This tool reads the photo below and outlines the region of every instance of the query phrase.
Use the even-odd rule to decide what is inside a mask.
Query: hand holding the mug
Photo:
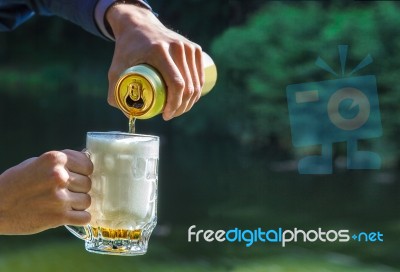
[[[128,68],[135,65],[146,63],[157,69],[161,74],[167,86],[168,91],[166,103],[163,114],[164,120],[168,120],[178,116],[190,110],[194,103],[198,101],[201,95],[201,90],[204,83],[204,76],[202,54],[202,50],[200,46],[190,41],[181,35],[165,27],[152,12],[144,8],[129,4],[118,4],[110,8],[106,14],[106,18],[112,29],[116,41],[113,60],[109,72],[109,83],[108,100],[109,104],[116,106],[114,94],[114,88],[121,73]]]
[[[93,165],[86,155],[80,152],[71,150],[65,150],[63,151],[52,151],[45,153],[39,157],[32,158],[25,161],[20,164],[9,169],[0,175],[0,234],[31,234],[40,232],[47,229],[56,227],[67,224],[80,225],[87,224],[90,220],[90,214],[84,210],[90,206],[91,199],[88,193],[91,187],[91,181],[89,177],[93,170]]]

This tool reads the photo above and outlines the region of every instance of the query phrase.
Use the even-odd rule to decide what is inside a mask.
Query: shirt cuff
[[[97,3],[95,10],[95,21],[99,29],[104,36],[113,41],[115,41],[115,39],[112,34],[107,31],[107,29],[105,25],[105,14],[108,8],[118,0],[99,0]],[[149,10],[153,10],[152,9],[148,3],[144,1],[140,0],[136,0],[137,3],[149,9]]]

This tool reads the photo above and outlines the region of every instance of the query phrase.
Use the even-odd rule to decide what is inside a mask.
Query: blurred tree
[[[400,91],[397,83],[397,70],[400,66],[400,58],[397,54],[400,48],[400,38],[398,34],[400,30],[399,4],[390,2],[375,2],[366,4],[353,1],[351,5],[338,2],[328,5],[316,2],[304,2],[296,3],[274,2],[267,5],[243,25],[229,28],[213,42],[212,53],[218,66],[219,76],[218,84],[207,103],[199,103],[198,111],[203,114],[193,114],[180,120],[181,127],[191,127],[194,133],[205,131],[227,137],[233,137],[243,143],[255,144],[255,147],[280,145],[284,149],[291,149],[290,128],[288,122],[286,95],[286,86],[290,84],[335,79],[335,77],[315,65],[316,57],[321,56],[335,71],[340,72],[340,65],[337,44],[349,44],[346,73],[350,72],[367,54],[371,54],[375,62],[359,71],[355,75],[375,74],[377,76],[384,130],[384,142],[389,146],[396,141],[400,122],[397,117]]]
[[[211,41],[229,27],[243,23],[252,14],[260,7],[265,4],[266,0],[249,0],[245,1],[237,0],[225,0],[209,1],[205,2],[201,0],[186,0],[184,4],[180,1],[171,1],[151,0],[149,1],[153,8],[159,15],[160,20],[178,32],[201,45],[204,49],[208,51]]]

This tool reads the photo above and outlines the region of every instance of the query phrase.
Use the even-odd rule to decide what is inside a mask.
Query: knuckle
[[[69,201],[69,195],[66,188],[62,188],[64,189],[58,189],[54,190],[53,196],[55,200],[56,205],[55,203],[54,208],[55,206],[59,207],[59,210],[62,211],[67,209]]]
[[[202,47],[200,45],[196,44],[195,43],[194,48],[195,50],[200,53],[202,52]]]
[[[82,199],[82,207],[85,209],[89,208],[91,204],[91,199],[90,195],[86,194],[85,193]]]
[[[67,156],[65,153],[58,151],[50,151],[45,153],[40,156],[40,160],[41,160],[52,165],[63,164],[65,164],[67,161]]]
[[[201,87],[198,85],[197,84],[194,88],[194,91],[192,96],[196,101],[201,95]]]
[[[195,53],[195,46],[191,43],[188,43],[184,44],[184,45],[186,52],[192,54],[194,51]]]
[[[172,47],[178,49],[183,49],[185,47],[185,43],[180,39],[175,39],[177,40],[172,41],[170,45]]]
[[[152,43],[151,43],[149,48],[148,49],[148,54],[155,54],[155,53],[159,54],[161,52],[166,52],[168,47],[167,43],[165,42],[154,42]]]
[[[186,90],[183,95],[185,98],[189,98],[192,97],[195,92],[194,90],[194,86],[192,85],[190,85],[186,87]]]
[[[53,168],[50,173],[50,179],[60,185],[64,185],[67,186],[68,177],[66,177],[66,171],[63,169],[57,168]]]
[[[184,79],[180,76],[175,76],[177,77],[173,78],[172,85],[173,83],[173,88],[177,91],[181,91],[181,92],[183,91],[185,87],[185,83]]]
[[[202,88],[201,87],[199,84],[195,84],[197,85],[194,87],[194,92],[196,95],[200,95],[201,93]]]
[[[201,46],[197,45],[199,44],[194,43],[190,43],[188,46],[188,50],[189,48],[193,55],[194,55],[198,54],[202,52],[202,50]]]

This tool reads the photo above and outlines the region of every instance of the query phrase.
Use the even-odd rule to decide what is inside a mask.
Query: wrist
[[[142,1],[128,0],[117,0],[106,9],[104,17],[104,25],[108,33],[114,38],[118,36],[123,30],[126,27],[132,28],[139,27],[149,21],[149,18],[153,17],[152,19],[156,18],[150,7],[146,3]]]
[[[97,27],[104,36],[110,40],[114,40],[113,32],[108,23],[108,21],[106,18],[106,14],[109,9],[115,5],[123,4],[130,5],[136,5],[149,10],[152,11],[151,7],[148,4],[146,0],[97,0],[97,2],[94,14],[95,19]]]

